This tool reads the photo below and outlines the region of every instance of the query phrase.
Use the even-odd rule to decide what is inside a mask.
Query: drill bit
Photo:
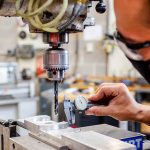
[[[57,116],[58,112],[58,81],[54,81],[54,93],[55,107],[55,113]]]

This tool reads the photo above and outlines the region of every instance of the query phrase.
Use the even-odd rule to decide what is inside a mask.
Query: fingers
[[[107,107],[101,106],[95,106],[89,109],[85,112],[87,116],[88,115],[101,116],[106,116],[110,115],[110,109],[107,105]]]
[[[119,83],[102,83],[97,89],[95,93],[99,92],[100,89],[104,86],[111,86],[115,84],[116,85]]]
[[[89,108],[86,112],[87,115],[102,116],[111,116],[118,119],[122,119],[126,118],[123,116],[130,113],[128,111],[123,108],[128,107],[129,107],[128,110],[130,109],[131,103],[130,94],[127,87],[123,84],[121,83],[117,83],[119,84],[102,84],[99,88],[96,94],[95,94],[90,97],[89,96],[89,100],[94,101],[98,101],[99,106],[95,106],[91,108]],[[104,106],[105,104],[103,103],[108,102],[106,105],[106,106]]]
[[[115,85],[110,85],[108,86],[102,86],[100,87],[98,92],[97,93],[93,95],[88,98],[90,101],[98,101],[102,99],[110,97],[110,98],[113,97],[111,98],[118,96],[119,95],[120,87],[121,86]]]

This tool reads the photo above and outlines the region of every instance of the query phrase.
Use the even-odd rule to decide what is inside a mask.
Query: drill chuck
[[[62,81],[64,77],[64,74],[67,69],[69,69],[69,56],[68,51],[62,48],[51,48],[47,50],[44,55],[44,69],[48,70],[47,71],[48,78],[53,81]]]

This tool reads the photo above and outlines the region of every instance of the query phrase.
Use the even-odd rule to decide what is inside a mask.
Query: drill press
[[[58,86],[59,82],[63,80],[65,71],[69,68],[69,60],[68,51],[60,47],[63,44],[67,44],[69,41],[69,33],[82,32],[86,26],[93,26],[95,23],[94,18],[87,16],[89,8],[92,7],[92,1],[98,1],[98,4],[96,6],[96,11],[99,13],[103,13],[106,11],[106,7],[103,2],[103,0],[10,0],[0,0],[0,16],[10,16],[8,17],[17,16],[21,16],[25,21],[29,23],[29,28],[31,32],[43,33],[44,42],[49,44],[50,48],[44,52],[44,68],[46,69],[47,73],[49,79],[54,82],[54,89],[55,109],[55,113],[58,114]]]

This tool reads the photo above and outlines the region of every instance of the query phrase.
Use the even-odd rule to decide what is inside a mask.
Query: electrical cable
[[[44,24],[40,19],[40,16],[39,15],[47,8],[51,5],[54,0],[48,0],[40,7],[39,8],[40,2],[40,0],[29,0],[26,12],[24,13],[23,14],[20,10],[20,6],[21,0],[17,0],[16,2],[16,6],[17,14],[22,17],[28,20],[30,24],[34,27],[38,29],[40,29],[47,32],[58,32],[58,31],[57,27],[60,21],[63,17],[67,9],[68,5],[68,0],[63,0],[62,8],[61,9],[59,13],[53,20],[49,22]]]
[[[25,14],[19,13],[19,10],[18,13],[17,14],[22,16],[27,17],[33,16],[39,14],[45,10],[53,1],[54,0],[48,0],[39,8],[38,8],[34,11],[30,13],[29,12]],[[17,0],[16,3],[16,8],[18,11],[20,8],[20,6],[21,0]],[[31,4],[32,3],[28,4],[31,5]],[[30,2],[33,0],[29,1]],[[30,5],[30,7],[31,7],[31,6]]]
[[[85,4],[83,3],[76,3],[72,12],[72,15],[70,17],[65,23],[58,27],[59,30],[64,31],[68,26],[72,24],[75,20],[82,12],[85,8]]]

